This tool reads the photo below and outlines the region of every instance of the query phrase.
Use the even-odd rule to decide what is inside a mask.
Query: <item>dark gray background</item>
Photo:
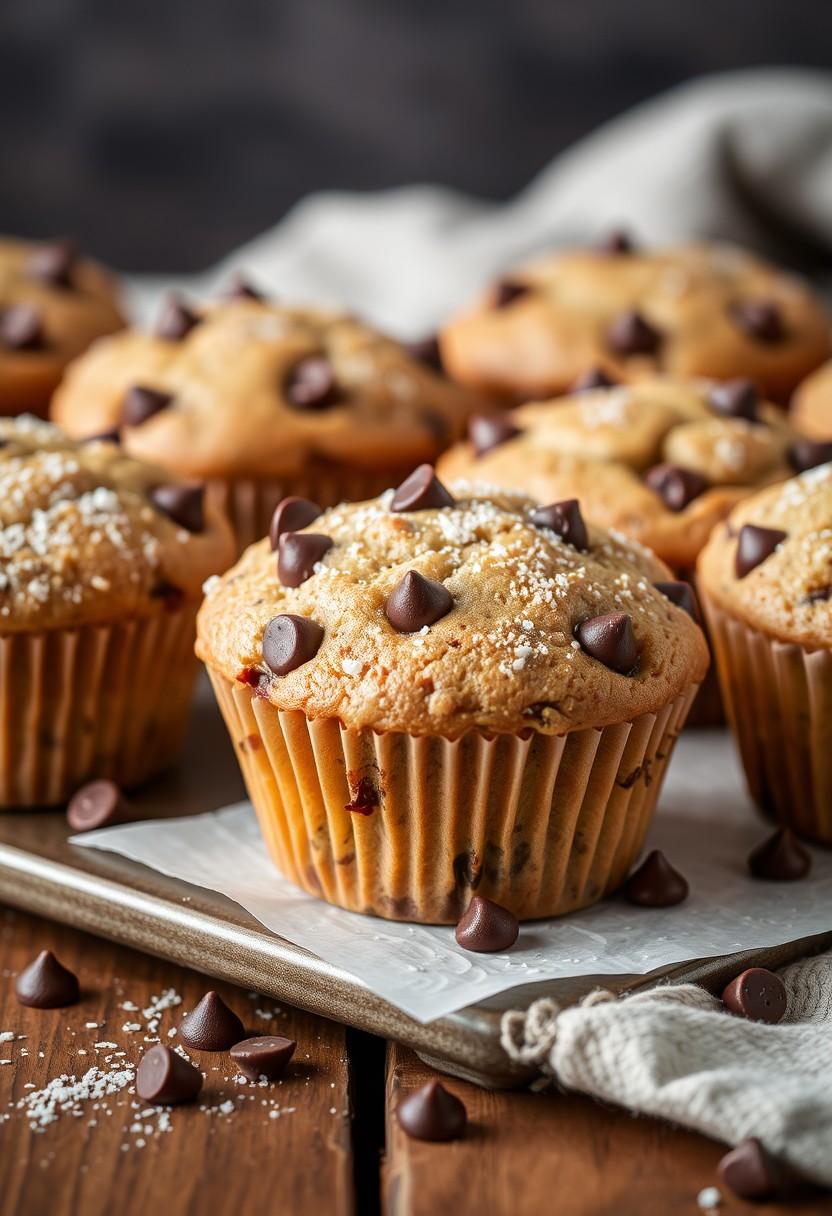
[[[75,234],[96,254],[126,269],[196,270],[275,221],[301,196],[320,187],[371,189],[420,180],[439,181],[492,199],[509,196],[559,149],[634,102],[700,73],[741,66],[780,63],[829,67],[832,60],[832,0],[307,0],[0,0],[0,230],[29,235]]]

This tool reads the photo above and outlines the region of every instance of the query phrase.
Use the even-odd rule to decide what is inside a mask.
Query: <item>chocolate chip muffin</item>
[[[739,747],[752,797],[765,812],[810,838],[832,845],[832,524],[832,464],[825,464],[743,501],[715,531],[699,559],[699,584],[711,631],[715,659],[730,722]]]
[[[32,416],[0,420],[0,647],[2,738],[0,753],[0,807],[25,806],[62,802],[86,779],[106,777],[130,787],[168,765],[177,754],[187,716],[195,666],[192,655],[195,617],[204,578],[226,567],[234,555],[230,528],[218,508],[204,500],[201,489],[127,457],[112,442],[77,443]]]
[[[620,236],[595,248],[558,252],[520,267],[486,291],[474,305],[448,323],[441,335],[442,357],[450,373],[465,385],[519,400],[552,396],[566,391],[588,368],[627,381],[659,372],[673,376],[722,378],[749,377],[763,394],[784,401],[796,384],[830,354],[830,319],[819,299],[801,282],[738,248],[705,243],[643,252]]]
[[[400,345],[351,317],[269,303],[238,285],[234,298],[197,309],[177,299],[165,304],[153,334],[130,330],[99,344],[72,367],[54,402],[53,419],[76,437],[117,429],[127,453],[155,462],[182,475],[204,479],[231,517],[240,549],[266,534],[276,504],[286,495],[313,496],[325,506],[374,494],[396,483],[420,461],[433,458],[458,436],[476,403],[472,394],[447,380],[425,350],[418,359]]]
[[[808,377],[798,388],[793,396],[791,408],[791,419],[796,429],[809,439],[827,444],[827,450],[832,454],[832,361],[825,364]]]
[[[99,265],[81,257],[69,241],[40,244],[0,237],[0,413],[8,415],[30,412],[45,416],[51,396],[67,364],[101,336],[119,329],[123,324],[113,280]]]
[[[234,568],[211,586],[199,615],[197,650],[209,671],[270,851],[282,872],[307,890],[349,909],[401,920],[453,922],[477,891],[525,918],[555,915],[592,903],[621,883],[641,846],[672,747],[708,661],[703,635],[689,613],[688,589],[649,553],[586,522],[577,503],[536,504],[525,496],[501,492],[454,495],[423,465],[395,490],[371,501],[318,512],[313,504],[282,503],[270,538],[250,548]]]

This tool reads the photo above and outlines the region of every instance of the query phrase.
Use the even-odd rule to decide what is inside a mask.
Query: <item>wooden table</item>
[[[30,916],[0,908],[0,1030],[17,1037],[0,1042],[0,1073],[0,1216],[222,1216],[270,1215],[369,1216],[381,1212],[394,1216],[522,1216],[550,1212],[560,1216],[665,1216],[698,1211],[696,1194],[715,1181],[714,1169],[723,1149],[702,1137],[576,1097],[545,1093],[491,1093],[457,1081],[446,1082],[466,1103],[472,1127],[466,1140],[446,1146],[407,1140],[392,1114],[399,1099],[430,1076],[429,1070],[404,1049],[223,984],[214,985],[254,1032],[286,1034],[299,1042],[295,1061],[283,1081],[269,1088],[237,1084],[227,1056],[192,1053],[209,1075],[197,1105],[173,1109],[169,1126],[125,1088],[103,1098],[95,1110],[88,1100],[35,1133],[20,1102],[60,1074],[81,1077],[90,1067],[137,1062],[146,1037],[176,1043],[167,1033],[210,985],[201,975]],[[79,975],[83,1002],[66,1010],[43,1011],[21,1008],[13,994],[16,973],[46,946]],[[718,1214],[832,1212],[832,1201],[816,1195],[796,1203],[758,1208],[727,1197]],[[150,1001],[172,988],[182,1002],[159,1013],[156,1034],[148,1032]]]

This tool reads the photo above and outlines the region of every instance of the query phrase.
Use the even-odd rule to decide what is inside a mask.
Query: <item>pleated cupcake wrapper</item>
[[[188,603],[173,610],[161,609],[156,615],[115,624],[0,636],[0,809],[63,803],[85,780],[108,777],[129,789],[167,767],[178,755],[187,722],[196,667],[193,651],[197,603]]]
[[[810,838],[832,845],[832,655],[826,650],[809,650],[797,644],[781,642],[734,618],[703,596],[728,721],[737,740],[751,796],[768,815]]]
[[[659,712],[599,730],[588,729],[557,737],[536,733],[489,736],[472,730],[456,740],[343,728],[336,719],[308,719],[300,711],[280,711],[248,687],[208,669],[267,845],[279,869],[298,886],[344,908],[393,919],[440,923],[455,923],[475,891],[509,907],[522,919],[558,915],[594,902],[621,883],[640,851],[674,743],[696,693],[694,685]]]

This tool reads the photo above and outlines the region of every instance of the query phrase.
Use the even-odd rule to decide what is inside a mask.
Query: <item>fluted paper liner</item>
[[[453,924],[476,891],[510,908],[522,919],[559,915],[595,902],[620,884],[639,854],[673,746],[697,690],[694,685],[657,713],[602,729],[586,729],[555,738],[536,732],[489,736],[473,730],[456,739],[346,728],[333,718],[309,719],[300,711],[281,711],[251,689],[208,668],[268,848],[279,869],[298,886],[344,908],[398,920]]]
[[[187,722],[196,664],[193,655],[196,602],[171,609],[161,608],[155,615],[114,624],[84,626],[74,629],[0,635],[0,808],[50,805],[66,801],[81,784],[93,778],[110,778],[129,789],[170,765],[179,752]]]
[[[714,602],[703,596],[727,716],[739,749],[751,796],[765,813],[800,834],[826,844],[832,844],[832,656],[826,649],[810,650],[798,644],[782,642],[725,613]]]

